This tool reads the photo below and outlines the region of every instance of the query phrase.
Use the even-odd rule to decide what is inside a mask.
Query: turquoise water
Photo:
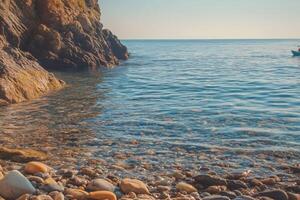
[[[224,161],[238,168],[243,167],[253,167],[254,162],[267,169],[280,159],[291,164],[299,161],[300,153],[300,58],[292,57],[290,50],[298,44],[298,40],[197,40],[171,41],[124,41],[131,54],[131,58],[119,67],[90,73],[58,74],[70,85],[66,89],[37,100],[0,109],[0,133],[8,138],[1,143],[17,140],[24,146],[35,146],[36,141],[42,143],[41,134],[47,134],[48,143],[56,144],[61,141],[59,146],[83,146],[93,150],[93,155],[114,162],[113,154],[122,152],[145,158],[150,162],[165,167],[178,163],[186,167],[206,165],[215,165]],[[138,140],[138,145],[130,145],[132,140]],[[125,162],[138,163],[131,158]]]

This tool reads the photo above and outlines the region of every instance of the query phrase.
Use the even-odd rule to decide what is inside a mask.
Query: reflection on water
[[[101,108],[96,106],[98,100],[103,95],[96,90],[97,83],[101,83],[101,74],[95,75],[74,73],[75,74],[64,74],[64,79],[68,82],[68,86],[61,91],[53,93],[46,97],[31,101],[0,108],[0,133],[1,135],[0,144],[9,147],[27,147],[49,151],[55,154],[61,154],[61,151],[71,149],[74,151],[81,151],[80,147],[84,147],[87,143],[95,138],[95,134],[84,120],[97,117],[101,112]]]
[[[120,67],[95,73],[63,73],[58,75],[69,84],[67,88],[43,98],[20,104],[0,108],[0,145],[30,147],[47,150],[59,158],[65,156],[64,151],[81,156],[89,155],[106,160],[110,163],[117,163],[131,167],[150,165],[152,171],[181,167],[197,169],[201,166],[209,166],[221,172],[225,168],[252,168],[258,172],[268,172],[284,163],[298,163],[300,155],[300,59],[289,56],[289,48],[295,44],[294,40],[219,40],[215,41],[125,41],[133,56]],[[138,167],[134,173],[145,173]]]

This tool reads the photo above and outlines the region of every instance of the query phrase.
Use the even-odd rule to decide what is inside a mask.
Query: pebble
[[[48,195],[38,195],[40,196],[35,196],[30,198],[30,200],[54,200]]]
[[[287,192],[289,199],[290,200],[300,200],[300,194],[296,194],[289,192]]]
[[[276,179],[274,178],[265,178],[267,179],[262,179],[261,182],[266,185],[272,185],[276,184]]]
[[[28,179],[24,176],[18,171],[16,170],[12,170],[14,171],[9,172],[4,178],[0,180],[0,196],[1,196],[6,199],[16,199],[22,195],[25,194],[32,194],[36,191],[35,189]]]
[[[61,192],[53,191],[55,192],[51,192],[50,191],[49,196],[51,196],[53,200],[64,200],[64,196]]]
[[[49,173],[48,172],[50,168],[46,165],[40,162],[30,162],[26,164],[24,170],[27,174],[45,173]]]
[[[115,194],[109,191],[97,191],[89,193],[89,197],[90,199],[99,200],[117,200],[117,198]]]
[[[221,185],[227,185],[227,181],[224,179],[218,176],[212,175],[199,175],[195,177],[194,176],[195,181],[200,184],[204,186]]]
[[[111,183],[104,179],[95,179],[93,180],[88,184],[87,189],[89,191],[107,191],[114,192],[115,188],[115,186]]]
[[[46,179],[42,188],[44,190],[48,192],[59,191],[57,192],[62,192],[64,191],[64,187],[56,182],[54,179],[50,178],[49,178],[47,179]]]
[[[244,195],[234,198],[234,200],[257,200],[254,198],[249,196]]]
[[[230,198],[225,196],[217,195],[211,195],[213,196],[208,196],[203,198],[203,200],[230,200]]]
[[[234,192],[228,191],[221,191],[219,194],[219,195],[224,196],[226,196],[230,198],[231,199],[237,198],[235,197],[237,196]]]
[[[120,184],[121,191],[126,194],[133,192],[137,194],[150,194],[149,190],[148,189],[146,184],[139,180],[135,179],[132,179],[126,178],[122,180]]]
[[[160,192],[170,191],[172,189],[168,186],[159,185],[158,187],[157,185],[157,190]]]
[[[21,195],[17,200],[29,200],[30,199],[30,195],[28,194],[23,194],[25,195]],[[1,198],[0,197],[0,199],[1,199]]]
[[[38,183],[39,184],[43,184],[44,182],[45,181],[41,178],[37,176],[31,176],[27,177],[29,181]]]
[[[68,183],[69,183],[76,186],[83,186],[87,184],[88,182],[86,179],[78,177],[79,176],[75,176],[73,177],[70,179],[69,179]]]
[[[226,186],[209,186],[205,191],[211,194],[217,194],[221,192],[226,190],[227,189]]]
[[[285,191],[281,190],[277,189],[279,190],[273,190],[261,192],[257,194],[253,195],[256,197],[263,197],[261,196],[269,197],[275,200],[287,200],[289,199],[287,193]]]
[[[86,192],[82,190],[78,189],[68,189],[70,188],[66,189],[64,192],[66,196],[67,195],[72,198],[75,199],[79,200],[83,200],[87,199],[87,198],[89,194],[89,193]]]
[[[235,190],[243,188],[246,189],[248,188],[247,184],[239,180],[229,180],[227,183],[230,190]]]
[[[177,190],[183,192],[183,191],[189,193],[197,192],[198,190],[193,186],[189,184],[184,182],[181,182],[177,184],[176,187]]]
[[[86,175],[90,177],[96,177],[97,176],[97,172],[95,172],[92,168],[86,167],[84,167],[80,169],[80,173],[84,175]]]
[[[171,175],[171,176],[177,179],[184,179],[185,177],[183,174],[177,171],[175,172]]]

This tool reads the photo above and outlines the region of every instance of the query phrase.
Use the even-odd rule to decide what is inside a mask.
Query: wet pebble
[[[115,188],[115,186],[111,183],[104,179],[95,179],[91,181],[87,186],[87,190],[92,191],[109,191],[114,192]]]

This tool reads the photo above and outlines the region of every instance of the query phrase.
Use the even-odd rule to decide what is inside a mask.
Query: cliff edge
[[[34,98],[53,90],[59,89],[64,85],[63,81],[59,80],[52,74],[44,69],[69,70],[88,69],[95,69],[101,66],[111,67],[119,64],[119,60],[126,60],[128,56],[127,48],[121,44],[119,40],[109,30],[105,30],[100,22],[101,18],[101,13],[97,0],[0,0],[0,105],[5,105],[11,103],[15,103]]]

